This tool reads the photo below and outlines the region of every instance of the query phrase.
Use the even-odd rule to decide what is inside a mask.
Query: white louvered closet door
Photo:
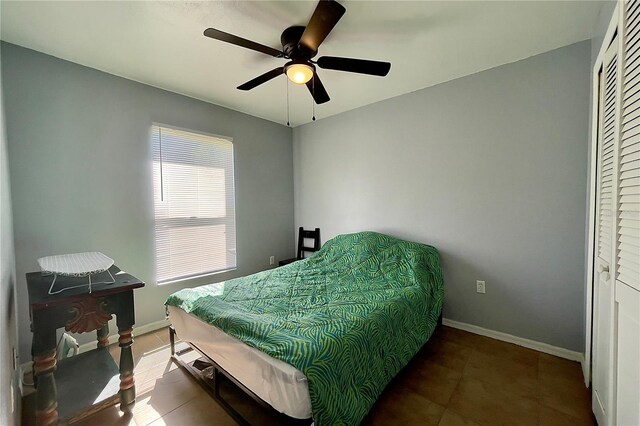
[[[613,381],[614,375],[613,365],[614,347],[613,325],[614,289],[609,270],[612,264],[615,227],[615,196],[616,150],[620,126],[619,120],[620,90],[619,77],[618,42],[617,37],[611,44],[605,55],[600,76],[600,85],[598,155],[596,210],[597,214],[596,251],[596,274],[594,282],[593,329],[593,394],[592,407],[599,425],[611,424],[612,418]]]
[[[640,425],[640,0],[625,1],[622,11],[623,41],[623,94],[621,118],[622,126],[617,155],[618,166],[617,183],[615,272],[616,276],[614,321],[616,333],[616,405],[615,422],[619,425]]]
[[[618,225],[616,238],[617,252],[617,280],[640,291],[640,1],[634,1],[625,3],[624,71],[623,86],[622,133],[618,151],[619,163],[618,185],[619,189],[617,210],[618,218]]]
[[[618,130],[617,116],[618,102],[618,83],[617,79],[618,69],[617,43],[615,39],[607,53],[601,77],[602,99],[600,103],[602,112],[600,130],[598,188],[598,256],[603,264],[609,267],[612,257],[612,248],[614,228],[613,224],[614,216],[614,164],[615,146]]]

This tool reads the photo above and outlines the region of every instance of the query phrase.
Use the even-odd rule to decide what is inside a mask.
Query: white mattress
[[[311,406],[306,376],[294,367],[284,362],[271,357],[260,351],[225,333],[221,330],[174,306],[168,306],[169,317],[180,339],[194,344],[211,358],[231,375],[278,411],[294,418],[302,419],[311,418]]]

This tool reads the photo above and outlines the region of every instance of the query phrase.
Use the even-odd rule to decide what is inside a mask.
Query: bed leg
[[[216,398],[220,400],[220,373],[218,369],[214,366],[214,393]]]
[[[174,356],[175,354],[175,330],[173,326],[171,324],[169,327],[169,335],[170,345],[171,355]]]

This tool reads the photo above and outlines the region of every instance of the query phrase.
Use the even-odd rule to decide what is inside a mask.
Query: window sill
[[[231,272],[237,270],[237,266],[232,268],[226,269],[218,271],[209,272],[203,274],[190,276],[173,279],[167,281],[157,282],[158,286],[162,286],[180,283],[183,283],[187,281],[201,279],[208,277],[226,273]]]

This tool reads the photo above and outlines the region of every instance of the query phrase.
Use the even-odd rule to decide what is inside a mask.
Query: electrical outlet
[[[275,263],[275,256],[270,256],[269,260],[269,264],[272,265],[276,264]]]
[[[482,281],[478,280],[477,282],[476,280],[476,289],[477,293],[486,294],[485,281]]]

